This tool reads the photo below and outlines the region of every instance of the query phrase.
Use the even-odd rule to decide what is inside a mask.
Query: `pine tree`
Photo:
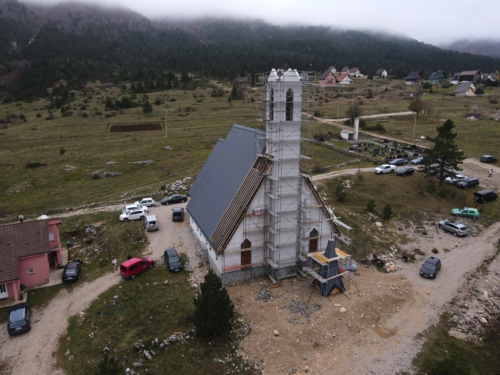
[[[232,321],[235,313],[233,304],[226,290],[222,285],[221,279],[210,269],[208,273],[205,277],[204,281],[200,286],[200,290],[198,294],[194,299],[194,304],[196,308],[194,315],[194,321],[197,333],[201,338],[208,339],[212,339],[226,335],[232,330]]]
[[[439,178],[439,186],[442,187],[444,177],[445,167],[454,170],[461,170],[458,165],[462,163],[465,158],[463,151],[459,150],[454,141],[458,133],[452,133],[455,126],[452,120],[448,120],[442,125],[437,127],[437,136],[433,138],[429,137],[427,139],[435,144],[432,148],[428,149],[423,161],[425,175],[427,177],[438,174]]]
[[[143,104],[143,108],[142,110],[145,115],[150,114],[153,110],[153,108],[149,101],[146,99]]]
[[[124,370],[117,362],[113,357],[109,358],[107,353],[106,353],[103,358],[101,362],[99,364],[95,373],[95,375],[120,375],[124,373]]]

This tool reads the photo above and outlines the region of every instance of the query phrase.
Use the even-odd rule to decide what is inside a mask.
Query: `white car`
[[[156,203],[152,198],[144,198],[139,201],[134,202],[134,205],[139,205],[144,206],[153,207],[157,204]]]
[[[149,208],[148,207],[134,204],[130,205],[127,205],[122,208],[122,213],[126,213],[128,211],[140,209],[142,209],[147,213],[149,212]]]
[[[445,178],[445,182],[452,185],[455,184],[460,181],[467,179],[467,176],[458,174],[453,177],[450,176]]]
[[[125,222],[135,220],[144,220],[147,214],[146,213],[143,209],[134,209],[136,210],[131,210],[121,214],[118,219]]]
[[[397,169],[398,168],[394,165],[385,164],[381,165],[374,170],[375,174],[381,174],[392,173],[396,171]]]

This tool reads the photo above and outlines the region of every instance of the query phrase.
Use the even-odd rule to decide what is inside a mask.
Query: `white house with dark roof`
[[[386,70],[382,68],[380,68],[376,71],[376,75],[381,77],[382,78],[388,77],[387,76],[388,74]]]
[[[475,85],[471,82],[462,82],[457,88],[454,92],[455,95],[460,96],[474,96],[475,94]]]
[[[187,206],[191,226],[208,257],[211,268],[220,276],[224,285],[267,274],[275,280],[293,276],[310,266],[311,258],[307,255],[326,249],[329,240],[337,236],[339,232],[321,198],[312,184],[310,177],[300,169],[302,129],[302,89],[304,82],[297,71],[290,68],[287,72],[272,70],[266,78],[266,104],[265,131],[234,124],[226,139],[219,140],[193,184],[189,192],[191,199]]]

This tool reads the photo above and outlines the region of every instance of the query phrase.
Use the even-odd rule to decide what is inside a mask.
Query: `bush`
[[[500,102],[496,99],[491,99],[490,102],[492,104],[497,104]]]
[[[426,82],[423,84],[423,88],[427,90],[432,88],[432,84],[428,82]]]
[[[106,353],[103,358],[102,360],[99,364],[95,373],[95,375],[120,375],[124,373],[124,370],[115,359],[114,357],[109,358],[107,353]]]
[[[372,199],[370,199],[367,204],[367,206],[366,210],[369,212],[373,212],[376,206],[376,204],[374,200]]]
[[[383,218],[386,220],[390,220],[393,214],[391,205],[389,204],[388,204],[384,207],[383,212]]]
[[[194,320],[196,331],[200,338],[207,339],[211,339],[224,336],[230,333],[235,312],[233,303],[230,299],[226,289],[222,285],[221,279],[210,269],[208,273],[205,277],[204,281],[200,286],[200,290],[193,302],[196,308],[194,314]]]
[[[29,162],[27,163],[26,164],[26,168],[35,168],[47,165],[39,162]]]
[[[440,251],[436,248],[433,248],[432,251],[432,253],[436,254]]]
[[[335,193],[336,195],[337,201],[342,202],[346,200],[347,196],[347,195],[344,188],[343,182],[344,181],[340,180],[335,189]]]
[[[42,117],[41,113],[37,113],[36,116],[38,118]]]
[[[476,95],[483,95],[484,93],[484,89],[482,87],[478,87],[475,92]]]

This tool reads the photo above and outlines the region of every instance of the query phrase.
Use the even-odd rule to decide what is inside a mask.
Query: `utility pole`
[[[164,109],[163,112],[164,110],[165,118],[165,137],[167,137],[167,113],[174,110],[175,109]]]
[[[414,125],[413,132],[413,137],[412,139],[414,142],[415,138],[416,122],[417,117],[417,113],[415,113]]]
[[[338,103],[338,108],[337,117],[337,121],[339,118],[339,109],[340,105]]]

